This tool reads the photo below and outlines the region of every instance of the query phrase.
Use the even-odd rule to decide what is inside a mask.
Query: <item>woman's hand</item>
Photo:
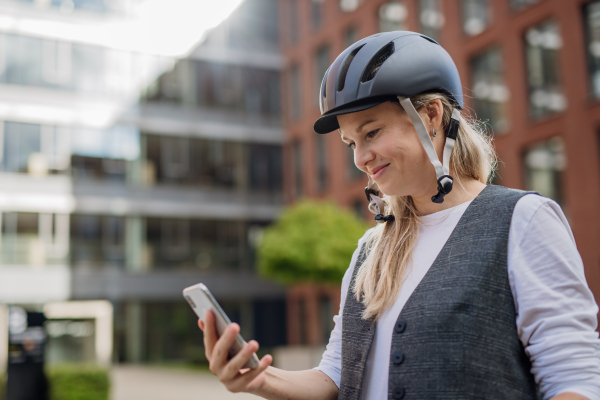
[[[259,363],[259,367],[255,369],[242,369],[245,364],[258,349],[259,345],[256,341],[252,340],[245,345],[241,351],[230,360],[227,359],[228,355],[228,350],[234,342],[240,331],[239,325],[234,323],[229,325],[220,338],[217,335],[214,315],[211,311],[207,311],[205,319],[205,325],[200,319],[198,323],[199,327],[204,333],[204,343],[206,356],[209,361],[210,371],[217,376],[229,391],[234,393],[241,392],[247,392],[251,393],[260,390],[264,384],[266,377],[264,371],[272,362],[272,357],[269,355],[264,356]]]

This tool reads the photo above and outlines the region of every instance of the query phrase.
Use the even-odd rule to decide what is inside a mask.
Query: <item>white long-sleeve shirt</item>
[[[511,221],[508,245],[508,276],[516,308],[516,323],[519,336],[532,363],[532,372],[546,400],[564,391],[578,393],[592,400],[600,400],[600,340],[596,331],[598,307],[585,280],[583,264],[567,221],[560,207],[552,200],[535,195],[526,195],[517,202]],[[378,320],[373,343],[367,361],[361,398],[371,400],[387,400],[390,350],[393,328],[401,310],[434,261],[470,203],[468,202],[452,208],[422,217],[417,240],[412,252],[412,262],[407,266],[406,278],[393,305],[382,313]],[[328,375],[339,387],[341,375],[342,318],[344,305],[358,254],[368,232],[360,241],[342,282],[340,312],[334,318],[335,326],[318,369]]]

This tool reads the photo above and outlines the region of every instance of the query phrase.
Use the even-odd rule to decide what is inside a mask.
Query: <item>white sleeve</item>
[[[342,281],[339,312],[333,318],[334,324],[334,328],[331,333],[329,341],[320,363],[318,367],[313,368],[321,371],[330,377],[339,388],[341,379],[341,365],[342,361],[341,357],[342,345],[342,321],[343,309],[352,276],[360,250],[366,238],[370,233],[371,229],[359,240],[357,248],[353,254],[350,265],[345,274]]]
[[[600,341],[596,332],[598,307],[585,279],[583,264],[567,221],[559,205],[553,201],[536,195],[526,195],[518,202],[513,214],[509,236],[508,259],[508,274],[517,312],[516,323],[519,336],[532,363],[532,372],[545,400],[563,392],[573,392],[587,397],[591,400],[600,400]]]

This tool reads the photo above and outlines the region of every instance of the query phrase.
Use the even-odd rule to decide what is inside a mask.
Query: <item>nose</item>
[[[356,166],[361,170],[367,174],[367,169],[366,165],[375,158],[375,154],[368,146],[362,145],[363,146],[356,145],[354,152],[354,161]]]

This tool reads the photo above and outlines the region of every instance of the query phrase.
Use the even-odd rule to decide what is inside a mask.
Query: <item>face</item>
[[[337,116],[343,141],[353,149],[355,163],[358,168],[369,175],[377,184],[380,190],[387,195],[420,197],[429,196],[433,192],[437,193],[437,185],[435,171],[427,156],[410,119],[400,105],[388,101],[369,109],[354,113]],[[420,110],[419,113],[429,131],[432,125],[436,131],[440,128],[435,125],[435,119]],[[441,146],[434,139],[434,148],[441,150]],[[438,135],[435,139],[443,138],[444,134]],[[439,150],[438,156],[442,155]]]

